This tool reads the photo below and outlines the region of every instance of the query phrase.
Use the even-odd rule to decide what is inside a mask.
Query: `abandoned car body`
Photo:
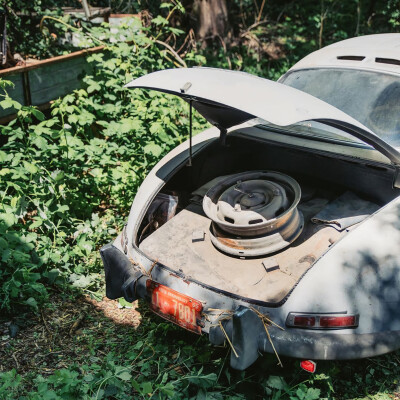
[[[126,87],[151,89],[180,96],[214,125],[173,150],[158,163],[142,184],[134,200],[127,224],[116,240],[101,249],[106,276],[107,296],[111,298],[145,299],[156,313],[196,333],[208,333],[211,343],[222,344],[228,337],[232,347],[231,366],[243,370],[256,360],[260,351],[307,359],[352,359],[382,354],[400,347],[400,174],[400,155],[394,143],[400,139],[399,105],[400,101],[400,62],[393,55],[399,48],[400,34],[385,34],[352,39],[319,50],[298,63],[277,83],[239,72],[205,68],[180,69],[159,71],[134,80]],[[336,80],[339,93],[335,92],[332,79]]]

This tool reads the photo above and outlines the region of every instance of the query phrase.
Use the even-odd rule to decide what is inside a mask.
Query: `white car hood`
[[[129,88],[145,88],[176,95],[181,97],[187,101],[210,122],[222,130],[226,129],[244,122],[253,118],[260,118],[274,125],[287,126],[306,121],[316,121],[342,130],[367,143],[389,158],[393,164],[400,165],[400,153],[390,145],[352,117],[327,103],[306,93],[288,86],[243,72],[211,68],[181,68],[163,70],[151,73],[134,80],[125,86]]]

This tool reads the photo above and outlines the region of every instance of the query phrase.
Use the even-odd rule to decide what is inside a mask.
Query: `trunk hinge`
[[[216,127],[220,130],[220,142],[221,146],[226,146],[227,133],[227,129],[219,126]]]
[[[395,169],[394,171],[393,182],[393,188],[400,188],[400,165],[396,165],[398,164],[394,165]]]

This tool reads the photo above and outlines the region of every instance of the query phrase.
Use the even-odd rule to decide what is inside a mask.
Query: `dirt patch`
[[[118,302],[105,298],[101,301],[97,301],[87,296],[76,298],[57,295],[52,297],[49,305],[38,313],[32,315],[31,319],[16,324],[9,321],[0,323],[0,372],[4,372],[15,368],[19,374],[30,373],[48,375],[52,373],[57,369],[68,367],[73,362],[79,363],[88,361],[89,356],[103,356],[113,348],[113,337],[117,338],[121,334],[127,335],[139,326],[142,317],[137,309],[137,302],[133,303],[131,308],[121,308]]]
[[[141,316],[137,309],[137,301],[132,304],[132,308],[120,308],[118,301],[105,298],[101,301],[97,301],[93,299],[86,295],[85,302],[86,302],[94,307],[97,311],[101,311],[104,315],[104,316],[118,324],[132,327],[137,328],[140,323]]]

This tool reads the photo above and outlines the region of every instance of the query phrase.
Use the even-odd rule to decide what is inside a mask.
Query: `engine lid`
[[[326,126],[328,130],[333,127],[351,135],[376,149],[384,155],[396,166],[400,166],[400,153],[393,147],[355,119],[331,105],[311,95],[283,84],[242,72],[236,71],[201,67],[203,68],[183,68],[162,70],[145,75],[127,84],[127,88],[144,88],[176,95],[191,103],[193,107],[211,123],[216,126],[222,131],[254,118],[260,118],[274,125],[281,126],[288,126],[308,121],[316,121]]]

